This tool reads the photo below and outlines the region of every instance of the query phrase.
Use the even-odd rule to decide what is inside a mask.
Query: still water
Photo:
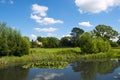
[[[63,69],[51,68],[36,68],[24,69],[20,67],[14,67],[6,69],[1,69],[0,72],[0,80],[120,80],[120,61],[118,60],[110,60],[102,61],[98,60],[100,61],[78,61],[71,64],[70,64],[64,68]]]

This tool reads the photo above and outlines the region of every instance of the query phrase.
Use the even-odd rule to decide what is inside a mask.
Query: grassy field
[[[40,63],[39,64],[41,65],[42,64],[43,66],[44,62],[46,66],[49,63],[49,65],[52,65],[53,63],[56,64],[59,62],[62,62],[59,64],[66,63],[64,64],[68,63],[78,60],[82,60],[95,59],[110,58],[119,58],[120,56],[120,48],[113,48],[110,52],[106,53],[90,54],[88,54],[84,55],[79,53],[81,52],[80,48],[33,48],[30,50],[30,54],[29,55],[25,55],[21,57],[10,56],[6,57],[1,57],[0,60],[0,67],[2,68],[10,66],[21,65],[29,63],[32,63],[37,62],[36,64]],[[46,63],[47,61],[48,63]]]

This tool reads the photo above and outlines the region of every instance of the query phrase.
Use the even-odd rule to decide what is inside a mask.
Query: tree
[[[78,46],[78,42],[77,44],[78,40],[77,42],[79,36],[83,34],[84,32],[84,30],[76,27],[74,27],[71,32],[71,36],[72,36],[71,42],[74,47],[77,47]]]
[[[83,53],[91,53],[89,54],[95,53],[104,52],[108,52],[109,51],[111,47],[108,41],[104,41],[101,37],[96,38],[98,37],[94,37],[89,33],[85,33],[80,36],[82,37],[79,37],[79,46],[81,49]]]
[[[10,28],[12,27],[7,27],[5,23],[0,23],[0,56],[11,56],[9,55],[21,56],[25,54],[28,54],[29,52],[29,40],[25,38],[24,40],[23,37],[21,35],[20,31],[17,31],[17,30]]]
[[[50,48],[54,48],[59,47],[59,43],[60,43],[59,39],[58,39],[54,37],[47,37],[47,42],[48,40],[46,47]]]
[[[120,44],[120,36],[119,35],[117,42],[119,46]]]
[[[98,27],[97,25],[93,31],[93,33],[95,36],[103,38],[104,40],[108,40],[116,38],[118,36],[118,32],[113,29],[112,28],[112,27],[104,25],[98,25]]]
[[[37,39],[39,42],[42,42],[42,47],[46,47],[46,46],[48,42],[47,38],[38,36]]]
[[[60,41],[60,45],[63,47],[71,47],[71,44],[70,37],[62,37]]]
[[[36,42],[37,41],[32,40],[31,43],[31,48],[37,48],[38,46]]]
[[[96,38],[97,40],[97,44],[98,52],[107,52],[111,49],[111,45],[110,45],[109,41],[105,41],[100,37]]]
[[[88,53],[92,54],[93,53],[97,53],[98,51],[96,43],[96,40],[93,38],[92,37],[89,33],[85,33],[82,35],[81,36],[79,39],[79,46],[81,49],[83,53]]]

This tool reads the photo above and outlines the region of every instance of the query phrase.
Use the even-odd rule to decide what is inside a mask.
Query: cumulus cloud
[[[45,18],[37,20],[36,22],[39,22],[37,23],[45,25],[52,24],[62,23],[64,22],[60,20],[56,20],[52,18],[45,17]]]
[[[33,12],[31,13],[35,14],[39,14],[41,16],[46,16],[47,15],[46,11],[47,13],[48,7],[39,5],[37,4],[33,4],[32,6],[32,10]]]
[[[103,11],[107,11],[111,8],[113,7],[120,6],[120,0],[75,0],[75,3],[79,9],[79,10],[81,13],[88,12],[95,13],[99,13]]]
[[[44,25],[55,24],[59,23],[61,24],[64,22],[60,20],[56,20],[53,18],[47,17],[47,13],[46,13],[48,9],[48,7],[39,5],[37,4],[33,4],[32,7],[32,12],[30,18],[34,20],[38,23]]]
[[[48,28],[33,28],[38,32],[53,32],[57,30],[57,28],[50,27]]]
[[[89,23],[91,22],[88,21],[86,22],[79,22],[78,25],[86,27],[92,27],[93,25]]]
[[[31,14],[30,18],[36,21],[36,22],[42,19],[41,17],[35,14],[36,15]]]

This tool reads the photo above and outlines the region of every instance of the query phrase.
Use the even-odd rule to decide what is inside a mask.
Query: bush
[[[29,53],[29,49],[30,45],[29,47],[29,41],[21,36],[20,32],[16,30],[9,27],[7,27],[5,23],[0,23],[0,56],[11,56],[9,55],[21,56],[25,54],[28,54]]]
[[[108,41],[104,41],[103,39],[99,37],[99,38],[94,37],[89,33],[84,33],[79,39],[79,47],[81,47],[81,51],[84,53],[90,53],[90,54],[94,53],[107,52],[109,51],[111,47]]]

